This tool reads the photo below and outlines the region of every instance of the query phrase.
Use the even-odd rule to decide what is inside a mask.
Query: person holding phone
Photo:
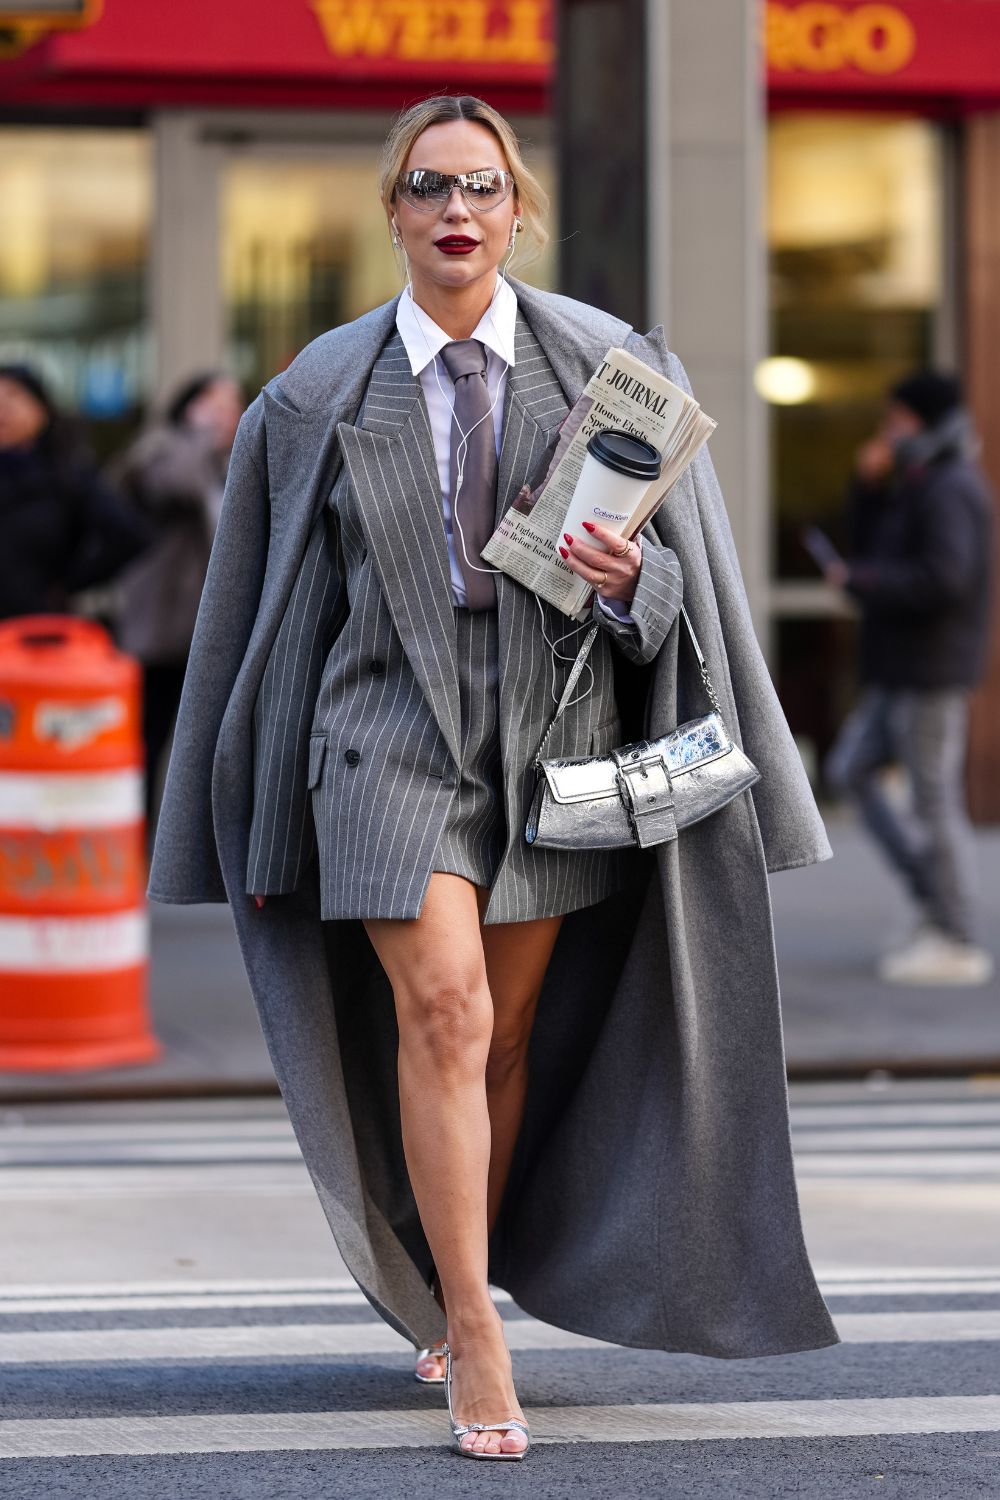
[[[964,782],[970,697],[985,669],[992,588],[992,502],[976,458],[978,442],[956,377],[929,369],[912,374],[891,389],[879,431],[860,449],[849,502],[853,558],[828,558],[823,569],[828,582],[855,597],[861,608],[860,669],[863,691],[827,758],[824,773],[832,790],[855,800],[871,833],[903,880],[920,913],[919,925],[903,946],[882,956],[879,977],[896,983],[977,984],[988,982],[995,968],[991,954],[977,942],[971,835],[965,804]],[[889,763],[900,763],[908,770],[912,793],[912,818],[903,818],[883,788],[881,772]]]

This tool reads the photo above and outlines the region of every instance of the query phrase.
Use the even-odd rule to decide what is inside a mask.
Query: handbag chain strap
[[[595,622],[590,627],[578,653],[563,690],[552,719],[539,745],[535,760],[536,767],[540,762],[546,745],[558,721],[568,704],[581,675],[594,641],[601,627]],[[723,719],[723,712],[711,679],[707,664],[686,608],[681,604],[680,611],[699,664],[700,675],[713,710]]]

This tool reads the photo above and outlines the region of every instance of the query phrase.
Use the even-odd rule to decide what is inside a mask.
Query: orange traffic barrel
[[[149,1027],[147,1007],[148,922],[144,899],[145,871],[142,744],[139,715],[141,684],[138,664],[118,651],[108,633],[95,623],[62,616],[31,616],[0,623],[0,1070],[37,1071],[91,1069],[151,1061],[161,1050]]]

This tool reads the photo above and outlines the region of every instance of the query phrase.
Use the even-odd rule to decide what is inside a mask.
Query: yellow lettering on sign
[[[386,61],[511,63],[544,66],[552,61],[553,48],[543,31],[549,8],[548,0],[510,0],[499,10],[494,0],[311,0],[329,51],[338,58],[366,58]],[[494,14],[503,25],[492,24]]]
[[[389,52],[393,39],[384,7],[377,7],[366,0],[315,0],[314,6],[329,49],[337,56],[382,57]]]
[[[852,20],[858,66],[872,73],[891,73],[900,71],[912,60],[916,47],[916,31],[909,17],[895,7],[883,4],[865,4],[852,13]]]
[[[93,25],[102,15],[104,0],[68,0],[64,7],[48,6],[41,15],[36,4],[19,4],[14,0],[4,3],[0,0],[0,57],[15,56],[42,40],[54,30],[74,30]]]
[[[886,4],[865,4],[854,8],[812,1],[797,5],[770,3],[766,4],[764,42],[768,64],[775,71],[835,72],[851,66],[869,74],[890,74],[903,70],[912,59],[916,46],[916,33],[911,19],[895,6]]]

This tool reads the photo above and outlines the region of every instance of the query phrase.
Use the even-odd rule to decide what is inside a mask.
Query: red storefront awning
[[[851,98],[862,103],[921,100],[970,107],[1000,102],[1000,0],[896,0],[892,3],[870,3],[866,0],[783,0],[770,0],[763,9],[769,94],[776,103],[794,96],[805,102]]]
[[[103,105],[139,108],[174,103],[274,105],[296,107],[395,106],[424,92],[475,89],[511,109],[543,109],[553,61],[553,0],[168,0],[93,0],[90,23],[51,31],[18,54],[0,62],[0,102],[6,104]],[[0,28],[6,13],[28,8],[32,0],[0,0]]]
[[[0,104],[142,108],[184,103],[290,107],[394,107],[425,92],[466,89],[481,92],[505,109],[544,110],[555,61],[555,0],[168,0],[0,0],[0,28],[6,12],[39,15],[61,10],[72,29],[53,29],[16,56],[3,57],[0,29]],[[1000,0],[760,0],[769,94],[773,103],[857,102],[862,105],[915,102],[961,108],[1000,104]]]

